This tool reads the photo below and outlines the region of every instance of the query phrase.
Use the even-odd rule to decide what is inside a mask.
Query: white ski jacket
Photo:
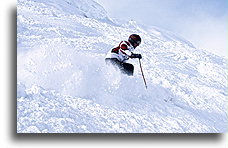
[[[107,54],[105,58],[115,58],[119,60],[120,62],[124,62],[125,63],[130,57],[133,53],[132,53],[135,48],[132,46],[130,42],[126,41],[121,41],[118,47],[116,47],[110,50]]]

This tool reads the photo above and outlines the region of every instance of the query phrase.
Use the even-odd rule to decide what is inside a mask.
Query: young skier
[[[141,54],[134,54],[133,52],[136,47],[140,45],[141,41],[141,40],[140,36],[136,34],[133,34],[129,36],[128,41],[121,41],[118,47],[116,47],[110,50],[106,56],[105,60],[107,64],[111,64],[119,68],[121,72],[130,76],[132,76],[134,72],[134,67],[132,64],[128,63],[126,63],[129,58],[137,58],[141,59],[142,58]]]

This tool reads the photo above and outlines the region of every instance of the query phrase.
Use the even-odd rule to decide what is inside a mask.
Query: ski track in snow
[[[17,61],[17,133],[24,133],[174,133],[218,133],[227,132],[227,60],[207,52],[197,49],[189,42],[176,36],[170,32],[157,28],[138,24],[134,21],[119,23],[108,18],[103,7],[91,0],[58,0],[54,2],[50,0],[42,0],[38,2],[34,0],[18,0],[17,15],[17,44],[18,48]],[[129,61],[135,65],[135,77],[127,77],[112,68],[105,65],[104,58],[107,52],[120,41],[127,38],[131,33],[137,33],[142,37],[143,43],[134,51],[143,55],[142,64],[148,87],[146,91],[141,75],[138,61],[134,59]]]

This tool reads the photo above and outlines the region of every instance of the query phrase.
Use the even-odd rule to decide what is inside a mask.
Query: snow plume
[[[142,78],[138,75],[136,79],[132,77],[123,76],[120,72],[113,67],[107,66],[105,63],[103,55],[86,53],[87,52],[79,52],[72,48],[62,45],[61,46],[61,42],[49,43],[47,47],[47,45],[40,45],[41,47],[37,49],[32,49],[24,54],[18,54],[18,70],[21,72],[17,74],[20,82],[25,80],[26,87],[31,87],[35,84],[44,88],[60,92],[65,95],[95,100],[103,104],[107,103],[109,104],[115,102],[121,101],[120,99],[128,98],[130,96],[134,98],[137,98],[145,92],[145,88],[143,85]]]
[[[17,73],[17,133],[121,133],[160,133],[171,132],[192,133],[196,132],[205,133],[227,132],[227,60],[209,53],[196,49],[191,43],[161,29],[143,25],[139,25],[134,21],[120,23],[112,22],[108,19],[89,18],[81,13],[81,9],[75,7],[84,4],[81,0],[73,5],[69,5],[77,1],[58,1],[54,4],[51,0],[35,2],[37,1],[18,0],[18,6],[17,23],[18,27],[17,40],[18,38]],[[134,76],[130,77],[122,74],[111,66],[107,66],[104,59],[107,52],[121,41],[127,39],[131,33],[138,33],[142,38],[142,43],[134,52],[142,54],[142,66],[149,89],[145,88],[137,58],[128,61],[134,65]],[[75,8],[75,14],[68,13],[63,7]],[[98,13],[102,12],[103,8],[96,7]],[[92,1],[85,1],[92,5]]]

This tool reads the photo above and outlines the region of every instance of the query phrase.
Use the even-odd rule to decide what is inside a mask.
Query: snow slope
[[[191,43],[167,31],[151,26],[140,25],[133,21],[122,23],[109,19],[103,7],[91,0],[18,0],[17,15],[17,127],[17,133],[143,133],[216,133],[227,132],[227,59],[196,49]],[[131,33],[138,33],[142,38],[142,44],[136,49],[135,53],[141,53],[143,57],[142,64],[148,87],[145,89],[139,66],[138,60],[129,60],[135,67],[135,75],[130,78],[105,65],[104,58],[107,52],[122,40],[126,40]]]

